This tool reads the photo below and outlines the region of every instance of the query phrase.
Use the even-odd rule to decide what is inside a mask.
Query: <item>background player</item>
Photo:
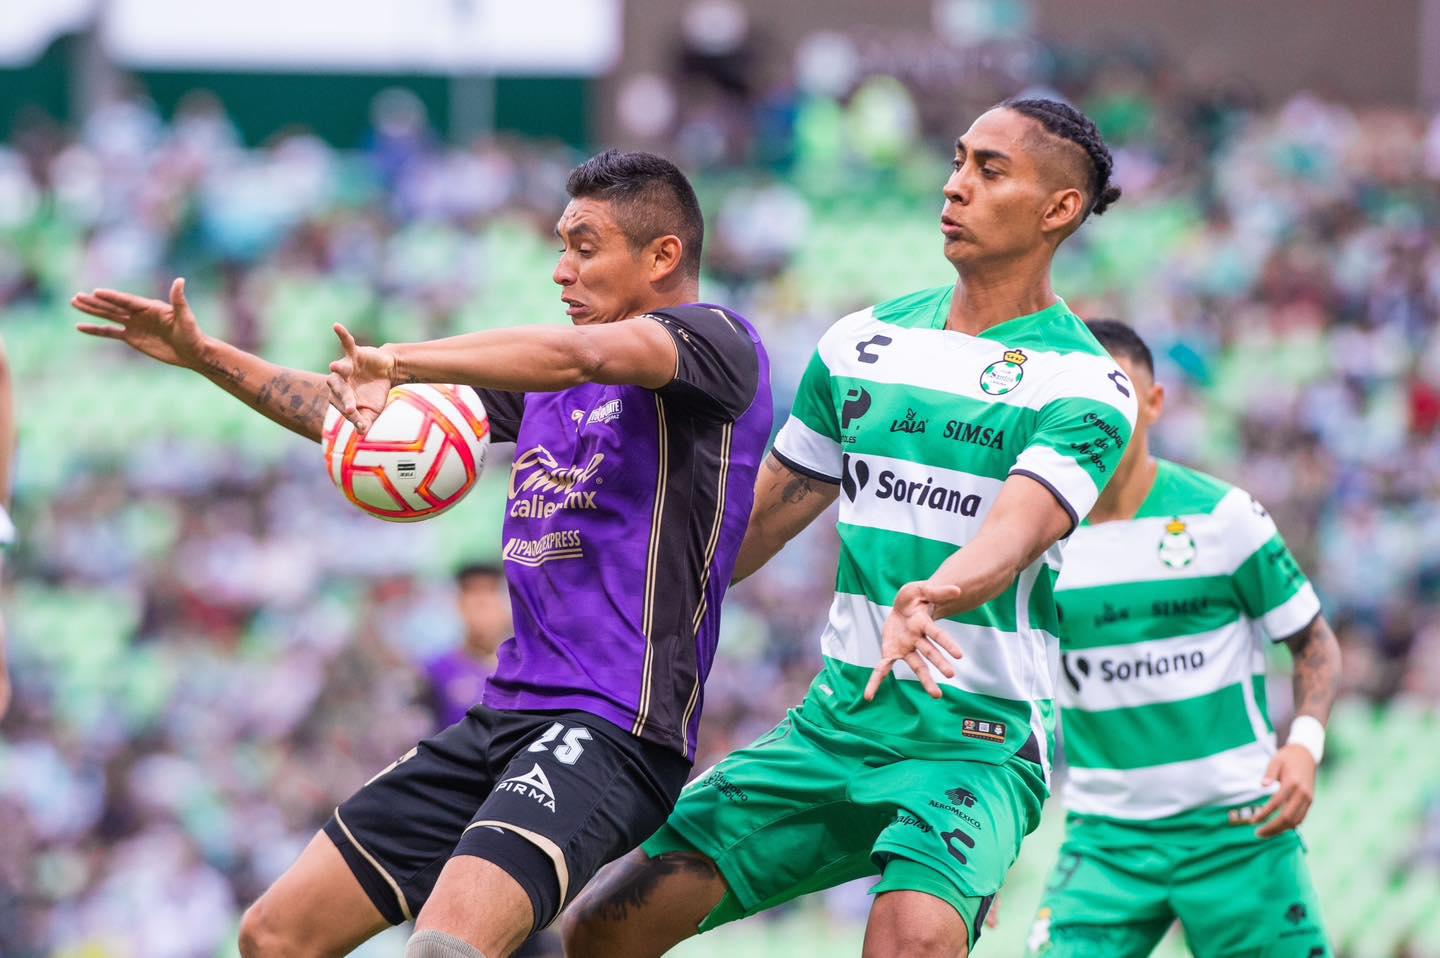
[[[767,358],[752,327],[730,311],[696,304],[703,225],[695,194],[681,172],[659,156],[609,151],[574,169],[566,186],[572,198],[556,228],[565,248],[553,275],[575,327],[507,329],[382,350],[347,346],[364,371],[379,363],[409,376],[479,386],[496,440],[518,442],[515,470],[544,471],[542,482],[595,492],[545,516],[507,513],[504,550],[517,629],[479,705],[460,723],[419,745],[345,802],[297,861],[245,914],[240,947],[245,955],[342,954],[389,925],[417,918],[409,958],[502,958],[548,922],[602,864],[634,846],[663,822],[689,770],[700,712],[701,686],[713,657],[721,598],[731,577],[771,421]],[[105,290],[74,297],[74,307],[114,324],[81,324],[83,333],[122,340],[156,359],[197,370],[256,409],[309,439],[318,439],[329,393],[324,376],[278,367],[202,334],[176,279],[169,304]],[[388,393],[389,383],[355,381],[362,398]]]
[[[460,721],[472,705],[480,699],[485,682],[498,665],[498,647],[510,634],[512,624],[503,573],[498,566],[487,563],[466,563],[455,572],[456,600],[463,632],[460,644],[426,663],[424,668],[428,703],[437,721],[437,727],[443,728]]]
[[[1017,100],[985,112],[958,141],[941,217],[945,255],[959,273],[956,284],[900,298],[844,318],[823,336],[761,480],[737,575],[752,573],[842,492],[836,594],[822,641],[825,664],[802,704],[768,735],[725,759],[687,790],[663,830],[603,877],[568,918],[567,940],[575,955],[657,956],[683,938],[831,885],[880,872],[865,938],[865,956],[964,956],[1046,796],[1054,726],[1048,654],[1056,627],[1051,591],[1064,539],[1089,510],[1118,464],[1136,412],[1132,386],[1050,286],[1054,251],[1082,222],[1115,200],[1109,152],[1088,117],[1054,100]]]
[[[1068,809],[1067,835],[1029,940],[1034,955],[1139,958],[1149,954],[1177,917],[1195,955],[1330,955],[1297,828],[1311,805],[1326,723],[1337,689],[1341,653],[1316,596],[1266,511],[1248,494],[1213,477],[1150,455],[1147,434],[1165,406],[1149,349],[1129,326],[1108,319],[1087,324],[1133,382],[1140,405],[1135,432],[1115,477],[1070,542],[1056,597],[1063,615],[1061,705],[1069,774],[1062,794]],[[1288,645],[1294,660],[1294,716],[1287,745],[1277,750],[1265,703],[1265,638]]]

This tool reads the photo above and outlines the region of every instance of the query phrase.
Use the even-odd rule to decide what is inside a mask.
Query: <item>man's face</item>
[[[459,583],[458,604],[468,643],[492,654],[508,635],[511,627],[511,615],[503,580],[498,576],[487,574],[473,574],[465,576]]]
[[[562,300],[574,325],[586,325],[618,321],[640,312],[650,290],[649,276],[643,256],[635,252],[615,219],[612,204],[601,200],[577,198],[570,201],[556,226],[556,233],[562,242],[561,256],[553,274],[554,281],[562,287]]]
[[[943,187],[942,229],[945,255],[956,267],[1015,257],[1032,251],[1044,241],[1043,219],[1057,192],[1044,174],[1035,146],[1044,130],[1034,121],[1008,108],[995,108],[980,116],[958,141],[951,175]]]

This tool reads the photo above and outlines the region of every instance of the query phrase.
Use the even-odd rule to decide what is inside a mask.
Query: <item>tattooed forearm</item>
[[[303,435],[318,434],[323,427],[324,414],[329,400],[329,392],[324,380],[316,375],[282,370],[263,384],[255,394],[254,407],[270,418]]]
[[[1293,675],[1294,713],[1314,716],[1322,722],[1327,722],[1338,689],[1340,665],[1340,651],[1337,640],[1323,616],[1318,616],[1307,628],[1286,640],[1293,657]]]

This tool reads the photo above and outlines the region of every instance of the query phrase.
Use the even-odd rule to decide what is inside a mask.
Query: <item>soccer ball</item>
[[[386,404],[366,433],[362,434],[332,406],[328,408],[321,440],[329,476],[349,501],[368,514],[388,521],[411,522],[434,517],[456,504],[468,493],[481,473],[490,440],[488,417],[478,396],[469,386],[430,384],[405,384],[391,388]]]

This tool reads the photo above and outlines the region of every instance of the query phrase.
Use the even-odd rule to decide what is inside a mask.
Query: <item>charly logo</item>
[[[1007,394],[1018,386],[1022,381],[1024,372],[1023,367],[1028,360],[1027,356],[1022,350],[1006,350],[1001,359],[988,365],[980,376],[979,384],[984,393],[995,396]]]
[[[869,364],[878,363],[879,356],[870,350],[890,345],[893,341],[892,338],[881,334],[877,334],[864,341],[858,342],[855,345],[859,362]]]
[[[928,419],[919,419],[916,410],[907,407],[905,418],[893,420],[890,427],[891,432],[903,432],[909,434],[923,434],[926,430]]]
[[[841,408],[841,419],[840,424],[842,431],[850,428],[851,424],[862,418],[869,410],[872,404],[872,399],[869,393],[862,387],[855,387],[848,390]],[[853,437],[847,437],[846,441],[853,441]]]
[[[623,410],[623,400],[616,398],[604,403],[592,411],[585,423],[586,426],[610,422],[618,418]]]
[[[495,785],[494,791],[516,793],[536,801],[552,813],[556,811],[555,795],[546,775],[539,765],[535,764],[530,772],[503,780]]]
[[[1169,568],[1180,569],[1188,567],[1195,559],[1197,552],[1195,540],[1188,530],[1186,523],[1176,518],[1166,524],[1161,540],[1158,545],[1158,554],[1161,561]]]
[[[509,515],[518,518],[546,518],[563,509],[592,510],[596,508],[596,492],[578,488],[594,478],[596,486],[602,481],[595,476],[605,458],[604,453],[595,453],[586,465],[561,468],[554,457],[545,447],[537,445],[516,458],[512,467],[509,489],[510,506]]]
[[[842,490],[851,502],[855,501],[859,493],[864,490],[869,481],[870,473],[868,465],[861,459],[845,454],[842,458],[842,471],[841,484]],[[852,461],[854,469],[852,474]]]

